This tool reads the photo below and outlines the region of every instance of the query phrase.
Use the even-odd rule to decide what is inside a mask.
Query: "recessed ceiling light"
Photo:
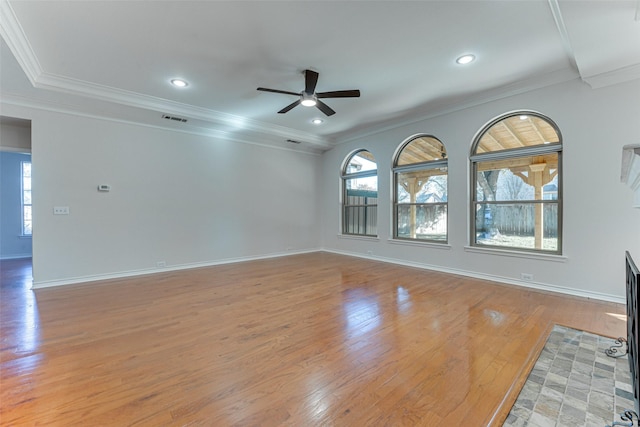
[[[183,88],[188,86],[188,82],[184,81],[186,80],[178,79],[173,79],[169,82],[171,82],[171,84],[177,87]]]
[[[526,115],[520,115],[519,118],[521,120],[525,120],[529,117]]]
[[[458,57],[456,60],[457,63],[463,65],[468,64],[475,60],[475,56],[471,54],[465,54],[465,55]]]
[[[316,125],[319,125],[323,123],[323,120],[319,118],[316,118],[311,121],[311,122]]]

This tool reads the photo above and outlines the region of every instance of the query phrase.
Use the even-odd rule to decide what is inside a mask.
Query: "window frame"
[[[393,159],[392,176],[393,187],[392,208],[392,235],[394,240],[406,242],[411,242],[429,244],[448,245],[449,229],[448,195],[449,183],[448,177],[449,173],[448,160],[449,158],[447,153],[445,144],[438,138],[429,134],[418,134],[410,137],[401,143],[397,149]],[[398,178],[399,174],[408,172],[438,169],[443,167],[446,168],[447,181],[446,186],[447,202],[400,203],[398,200]],[[435,206],[444,206],[447,220],[445,235],[445,240],[407,237],[399,235],[398,224],[398,213],[400,206],[430,207]],[[414,141],[420,138],[432,138],[439,142],[443,148],[444,159],[412,163],[404,165],[398,165],[400,157],[405,149]]]
[[[470,168],[469,243],[472,248],[505,251],[519,252],[541,255],[563,256],[563,242],[562,238],[563,232],[563,181],[562,170],[563,138],[559,128],[555,122],[547,116],[537,112],[528,110],[519,110],[500,115],[486,124],[477,132],[472,144],[469,158]],[[557,206],[557,242],[555,250],[499,245],[485,244],[477,242],[477,223],[476,218],[477,206],[482,204],[501,205],[517,204],[528,205],[542,205],[549,204]],[[526,157],[546,155],[553,154],[557,155],[557,183],[556,198],[549,200],[543,198],[539,200],[535,199],[521,200],[517,199],[509,200],[478,201],[478,165],[484,162],[501,161]],[[509,118],[523,115],[535,117],[544,121],[552,127],[558,138],[558,142],[547,143],[530,146],[479,153],[475,153],[483,136],[495,125]],[[544,230],[542,237],[544,241]]]
[[[368,237],[378,237],[378,231],[377,214],[379,194],[378,185],[378,163],[372,153],[368,150],[363,148],[354,151],[347,155],[343,163],[340,176],[341,180],[341,235],[345,236]],[[347,193],[347,181],[360,178],[369,178],[376,177],[376,203],[354,204],[348,204],[349,197]],[[347,222],[348,216],[346,210],[350,208],[363,208],[367,214],[370,208],[374,208],[376,215],[376,219],[374,227],[376,234],[367,234],[367,222],[366,219],[364,225],[365,231],[361,233],[348,232]],[[355,156],[363,152],[369,153],[374,160],[372,162],[376,163],[376,168],[371,170],[347,173],[347,168]]]

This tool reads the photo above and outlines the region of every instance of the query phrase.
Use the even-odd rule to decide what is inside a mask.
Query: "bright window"
[[[537,113],[522,111],[502,116],[487,124],[479,133],[473,145],[471,155],[472,176],[473,180],[471,238],[472,245],[557,254],[561,254],[562,183],[561,168],[562,142],[559,130],[551,120]]]
[[[402,144],[394,161],[394,238],[447,243],[447,188],[448,166],[447,154],[443,143],[433,136],[423,135],[411,139]]]
[[[349,235],[377,236],[377,207],[378,193],[377,164],[372,154],[364,149],[355,152],[346,159],[342,171],[343,193],[342,202],[342,233]]]
[[[31,180],[31,162],[25,161],[21,163],[22,202],[22,235],[32,235],[32,203]]]

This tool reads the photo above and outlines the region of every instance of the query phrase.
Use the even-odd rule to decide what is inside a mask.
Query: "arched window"
[[[557,254],[561,254],[562,206],[562,180],[561,169],[562,139],[558,128],[554,122],[538,113],[527,111],[507,113],[490,122],[478,133],[471,150],[472,186],[471,245],[484,246]]]
[[[401,239],[411,239],[447,243],[447,189],[448,163],[446,150],[443,143],[433,136],[421,135],[410,139],[401,145],[395,158],[393,167],[394,177],[394,238]]]
[[[378,192],[377,165],[374,157],[368,150],[360,150],[351,154],[346,160],[342,169],[343,193],[343,210],[342,233],[350,235],[377,236],[377,208]]]

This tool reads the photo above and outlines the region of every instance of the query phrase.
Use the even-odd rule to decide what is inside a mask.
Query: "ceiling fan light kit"
[[[302,96],[301,105],[308,107],[316,106],[317,102],[317,101],[314,95],[310,95],[306,93],[303,93]]]
[[[360,90],[347,90],[324,92],[315,92],[316,87],[319,75],[317,72],[310,70],[304,70],[305,80],[305,88],[302,92],[298,93],[288,91],[258,87],[257,90],[262,91],[297,96],[299,99],[277,112],[283,114],[289,111],[298,105],[309,107],[315,106],[327,116],[335,115],[335,111],[319,99],[334,98],[343,98],[360,97]]]

